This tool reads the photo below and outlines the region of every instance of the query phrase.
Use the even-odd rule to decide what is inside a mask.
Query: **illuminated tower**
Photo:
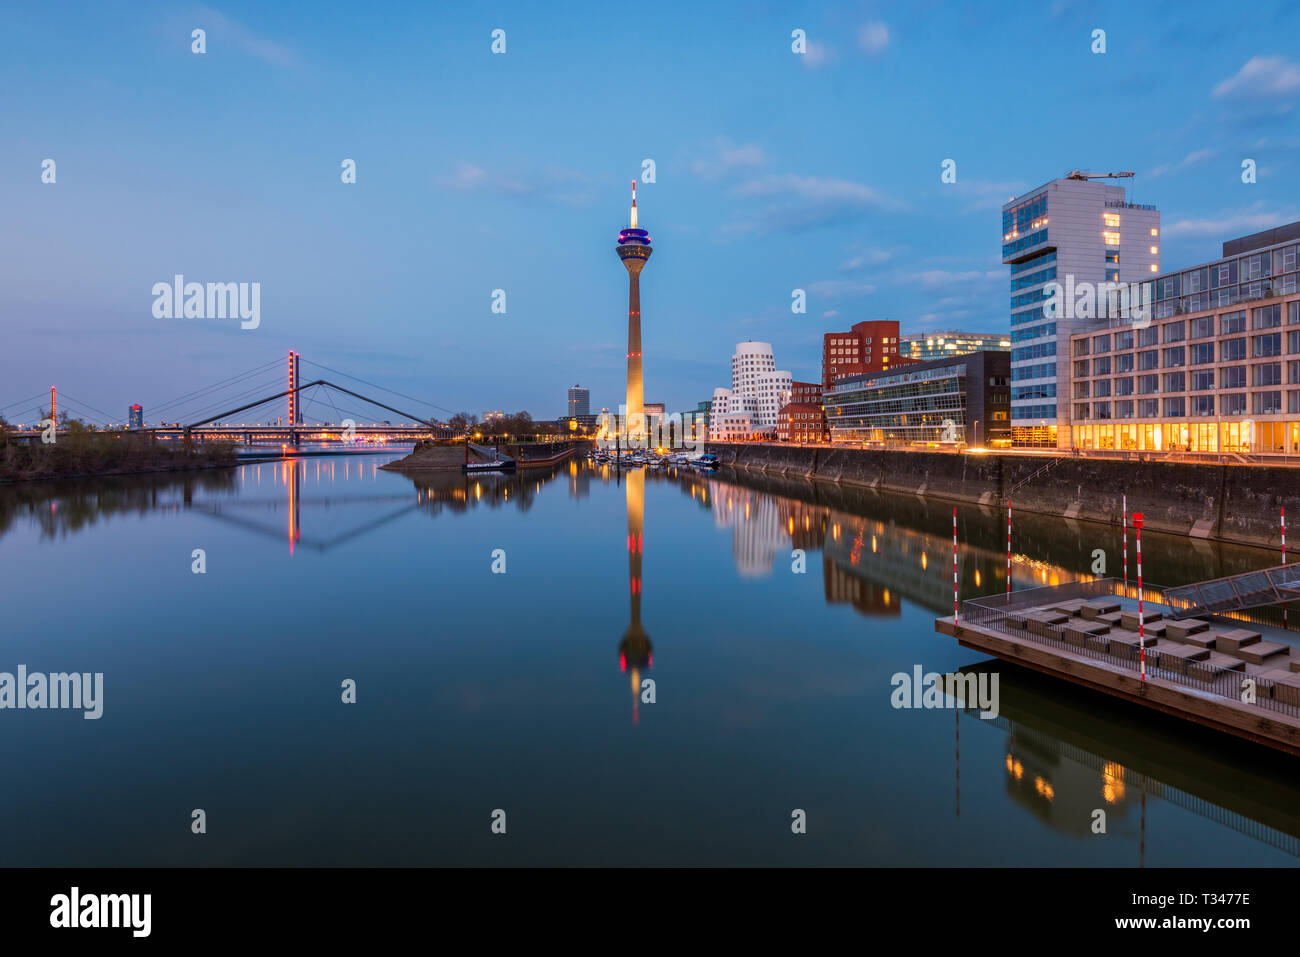
[[[626,490],[628,529],[627,537],[630,610],[631,622],[619,645],[620,665],[624,672],[630,672],[633,697],[634,721],[638,720],[637,708],[640,692],[640,669],[652,666],[652,645],[641,623],[643,524],[645,474],[641,469],[628,472]]]
[[[629,274],[628,346],[627,359],[627,388],[625,420],[629,443],[635,438],[645,439],[646,431],[644,412],[641,333],[641,318],[639,292],[639,274],[652,252],[650,235],[638,227],[634,180],[632,184],[632,201],[630,226],[620,231],[616,251]]]

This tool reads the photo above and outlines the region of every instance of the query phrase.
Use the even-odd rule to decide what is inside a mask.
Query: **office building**
[[[922,361],[956,355],[963,355],[978,351],[1009,351],[1011,346],[1009,333],[974,333],[958,331],[939,331],[901,336],[900,356]]]
[[[1070,342],[1071,441],[1080,449],[1245,454],[1300,454],[1300,222],[1224,242],[1221,258],[1191,268],[1162,274],[1149,284],[1150,317],[1112,320],[1105,329],[1076,333]]]
[[[794,381],[791,385],[790,401],[778,412],[777,435],[780,441],[810,444],[829,441],[823,402],[823,393],[820,383]]]
[[[824,391],[830,391],[836,379],[846,376],[877,372],[896,366],[902,361],[900,351],[899,322],[890,320],[856,322],[848,331],[826,333],[823,337],[822,384]]]
[[[568,390],[567,401],[567,417],[584,417],[590,415],[590,394],[589,390],[576,385]]]
[[[1010,269],[1010,320],[1012,399],[1012,439],[1015,446],[1068,446],[1070,441],[1069,342],[1073,334],[1105,324],[1096,295],[1109,284],[1146,282],[1159,273],[1160,215],[1154,206],[1129,203],[1125,189],[1098,181],[1112,177],[1073,172],[1009,201],[1002,209],[1002,260]],[[1063,308],[1045,311],[1053,282],[1071,290]]]
[[[779,410],[789,401],[792,377],[788,371],[776,370],[771,343],[750,341],[738,343],[732,359],[731,388],[715,388],[710,411],[710,437],[722,440],[733,440],[738,436],[744,438],[754,434],[775,436]]]
[[[129,407],[129,427],[133,429],[140,429],[144,427],[143,418],[142,406],[138,404],[134,404]]]
[[[871,375],[858,375],[841,379],[825,397],[826,414],[832,442],[882,447],[937,447],[962,445],[1001,448],[1010,445],[1010,353],[998,351],[983,351],[967,355],[929,361]]]

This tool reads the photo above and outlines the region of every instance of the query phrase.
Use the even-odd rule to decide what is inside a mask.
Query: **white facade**
[[[1140,283],[1153,279],[1159,271],[1160,213],[1153,207],[1128,203],[1125,188],[1098,181],[1066,178],[1056,179],[1003,205],[1003,262],[1010,267],[1010,320],[1012,363],[1012,424],[1014,444],[1030,444],[1028,430],[1038,429],[1033,444],[1069,445],[1071,407],[1068,348],[1071,334],[1107,324],[1096,310],[1077,309],[1072,302],[1054,316],[1045,308],[1050,299],[1049,283],[1057,283],[1075,290],[1103,287],[1106,283]],[[1050,438],[1051,429],[1057,431],[1054,443]]]
[[[715,388],[710,416],[710,437],[724,441],[726,437],[743,438],[754,432],[775,430],[779,409],[789,401],[793,378],[788,371],[776,370],[771,343],[762,342],[738,342],[731,364],[731,389]],[[748,418],[747,426],[740,416]],[[746,432],[738,434],[743,427]]]

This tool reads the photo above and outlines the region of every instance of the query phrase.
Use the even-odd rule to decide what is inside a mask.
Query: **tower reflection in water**
[[[634,723],[639,721],[641,670],[651,668],[653,661],[653,648],[641,621],[643,532],[645,473],[637,468],[626,474],[627,539],[630,615],[631,621],[619,645],[620,668],[626,673],[630,672]]]

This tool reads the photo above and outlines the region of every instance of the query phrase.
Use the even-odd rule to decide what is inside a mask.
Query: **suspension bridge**
[[[156,441],[232,441],[241,446],[299,446],[305,443],[344,443],[358,446],[451,437],[457,434],[445,420],[455,414],[449,409],[308,360],[291,350],[286,360],[278,358],[195,390],[151,404],[131,404],[124,419],[57,388],[0,406],[0,413],[10,424],[10,435],[29,442],[47,433],[52,424],[57,434],[66,434],[70,419],[100,430],[124,429],[151,435]],[[316,378],[305,382],[300,371],[303,364],[320,371]],[[405,411],[396,404],[421,406],[421,413]]]

